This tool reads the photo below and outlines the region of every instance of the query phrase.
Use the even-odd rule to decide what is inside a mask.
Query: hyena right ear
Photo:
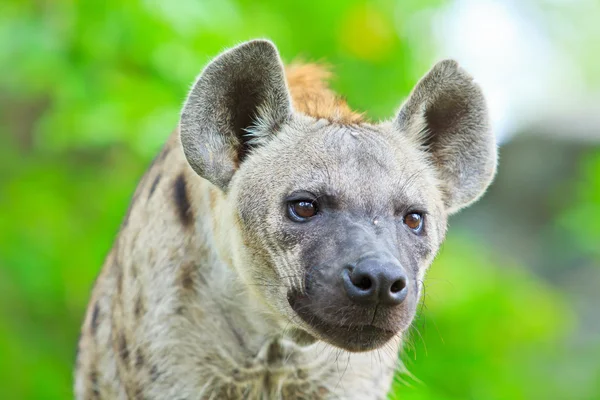
[[[283,66],[277,50],[272,42],[265,40],[252,40],[222,53],[206,66],[194,85],[183,107],[180,123],[180,136],[185,156],[194,171],[225,191],[234,173],[257,141],[248,134],[247,130],[260,121],[261,128],[273,131],[292,114],[291,100],[286,84]]]

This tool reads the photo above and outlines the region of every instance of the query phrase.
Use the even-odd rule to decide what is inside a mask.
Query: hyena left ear
[[[418,142],[429,156],[433,167],[437,170],[442,193],[448,213],[453,213],[473,202],[480,197],[491,182],[495,173],[497,154],[495,138],[490,128],[487,109],[481,89],[465,71],[453,60],[446,60],[438,63],[420,80],[399,113],[395,122],[398,128]]]
[[[289,117],[292,111],[291,100],[286,84],[283,66],[276,48],[269,40],[254,40],[242,44],[221,54],[205,67],[189,94],[182,111],[180,122],[180,136],[185,156],[194,171],[225,191],[233,175],[252,147],[257,141],[252,139],[247,130],[260,121],[261,128],[274,128]]]

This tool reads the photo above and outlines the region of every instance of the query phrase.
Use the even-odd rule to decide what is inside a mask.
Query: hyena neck
[[[216,259],[211,265],[211,273],[216,284],[213,294],[214,298],[220,298],[227,303],[228,310],[246,316],[242,320],[245,330],[250,326],[255,328],[250,330],[261,336],[265,342],[275,339],[283,339],[290,343],[295,342],[300,346],[307,345],[306,337],[290,329],[289,323],[276,318],[272,309],[256,295],[256,287],[248,286],[240,275],[244,272],[235,272],[234,261],[244,266],[244,262],[240,260],[240,248],[245,245],[236,232],[235,222],[236,216],[231,211],[234,207],[221,190],[207,183],[206,188],[208,202],[207,206],[210,211],[209,225],[210,235],[215,251]],[[199,229],[203,230],[207,227],[202,223]]]
[[[255,301],[231,267],[231,246],[225,234],[230,229],[221,217],[227,204],[226,198],[221,190],[196,174],[189,166],[182,151],[179,135],[175,131],[138,186],[115,249],[115,258],[132,260],[125,265],[123,292],[140,292],[139,298],[146,300],[143,308],[149,310],[145,317],[148,325],[163,325],[165,320],[172,321],[175,327],[173,334],[183,337],[199,336],[204,346],[197,346],[198,352],[210,352],[217,346],[238,362],[243,362],[246,354],[258,351],[265,341],[276,335],[277,331],[269,319],[265,307]],[[140,270],[138,274],[130,270],[135,266]],[[180,329],[178,324],[184,324],[186,328]]]
[[[246,285],[235,270],[233,265],[236,248],[243,245],[235,233],[235,216],[231,211],[232,205],[224,193],[218,188],[202,178],[196,176],[192,178],[200,183],[196,192],[192,194],[197,211],[196,232],[194,236],[204,241],[195,245],[200,248],[210,248],[210,252],[205,253],[205,260],[198,266],[199,274],[207,284],[205,293],[197,299],[204,308],[215,308],[222,311],[214,313],[213,318],[220,318],[219,325],[232,332],[235,339],[235,347],[227,350],[236,358],[241,357],[238,362],[247,363],[249,354],[252,360],[263,357],[274,362],[273,351],[281,346],[286,349],[286,354],[293,350],[302,351],[308,342],[305,336],[289,329],[289,324],[279,321],[268,306],[258,299],[251,288]],[[207,210],[203,214],[199,209]]]

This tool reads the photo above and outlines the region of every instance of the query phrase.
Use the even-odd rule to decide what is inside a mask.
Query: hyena
[[[205,67],[191,90],[182,110],[179,125],[138,185],[116,241],[95,284],[79,342],[75,389],[77,399],[383,399],[390,388],[403,336],[415,314],[426,271],[445,236],[448,215],[475,201],[492,181],[496,164],[496,148],[481,90],[464,70],[451,60],[441,61],[419,82],[393,119],[373,124],[354,111],[327,86],[328,71],[315,64],[283,66],[276,47],[267,40],[253,40],[223,52]]]

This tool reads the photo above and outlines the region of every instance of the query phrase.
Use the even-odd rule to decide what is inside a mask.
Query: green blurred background
[[[426,295],[402,357],[408,372],[398,375],[390,397],[401,399],[600,399],[600,51],[600,1],[560,1],[424,0],[390,1],[177,0],[31,1],[3,0],[0,5],[0,399],[71,399],[72,371],[77,336],[92,283],[112,242],[138,180],[156,151],[177,124],[179,109],[194,78],[209,59],[223,49],[250,38],[268,37],[277,43],[284,59],[326,60],[336,68],[334,87],[373,119],[390,118],[417,79],[440,57],[453,56],[480,81],[488,98],[501,147],[500,167],[496,182],[482,201],[451,219],[449,236],[426,281]]]

